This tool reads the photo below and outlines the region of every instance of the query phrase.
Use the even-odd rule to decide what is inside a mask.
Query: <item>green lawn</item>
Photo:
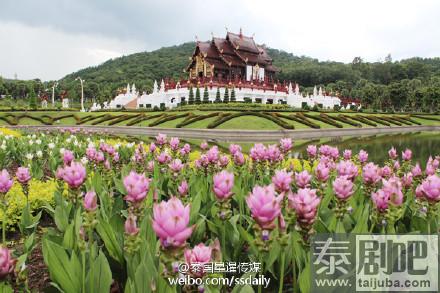
[[[80,125],[86,125],[123,126],[129,124],[141,113],[121,112],[97,112],[87,113],[63,111],[56,112],[50,111],[33,111],[29,112],[0,112],[0,117],[7,118],[11,120],[20,125],[42,125],[42,123],[32,118],[33,117],[48,120],[46,116],[53,118],[53,125],[77,125],[77,119],[87,119]],[[238,129],[269,130],[282,129],[282,127],[270,120],[261,117],[253,116],[239,116],[226,121],[218,126],[217,129]],[[215,112],[203,111],[170,111],[166,112],[144,112],[145,117],[161,115],[179,115],[191,112],[193,117],[209,114]],[[215,117],[211,117],[195,121],[192,123],[184,126],[184,128],[205,129],[209,125],[219,119],[219,116]],[[331,117],[343,114],[349,117],[353,115],[385,117],[405,117],[408,115],[400,114],[376,114],[339,112],[337,113],[325,113]],[[415,121],[425,125],[440,125],[440,115],[427,115],[420,115],[426,117],[435,117],[438,121],[414,117],[410,117]],[[173,128],[187,118],[181,117],[158,124],[156,127],[165,128]],[[279,121],[292,126],[296,129],[310,129],[310,127],[304,124],[284,118],[278,117]],[[335,128],[335,126],[314,118],[307,118],[314,123],[319,125],[321,129]],[[118,123],[111,123],[115,120],[105,120],[96,116],[108,115],[116,117],[123,115],[127,116],[126,120],[116,121]],[[134,126],[148,127],[148,126],[162,117],[156,117],[136,123]],[[352,128],[355,126],[339,121],[334,121],[346,128]],[[356,120],[351,121],[361,124],[363,128],[374,127]],[[6,126],[9,124],[5,121],[0,119],[0,126]],[[308,114],[317,117],[320,113],[312,112],[308,112]],[[238,112],[230,111],[225,111],[224,114],[233,114]],[[291,115],[295,113],[283,112],[282,115]],[[73,115],[76,117],[63,117],[67,115]],[[378,126],[383,127],[383,125],[376,123]],[[27,117],[19,117],[23,115],[27,115]],[[61,117],[59,120],[55,118]],[[98,118],[90,119],[94,117]]]

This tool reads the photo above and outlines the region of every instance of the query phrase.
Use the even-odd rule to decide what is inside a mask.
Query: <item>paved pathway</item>
[[[36,131],[47,130],[51,131],[69,128],[82,129],[101,133],[105,132],[114,134],[125,135],[138,135],[155,136],[159,133],[167,134],[170,137],[174,136],[189,139],[201,139],[212,140],[222,142],[272,142],[284,137],[289,137],[296,140],[303,139],[314,139],[334,137],[370,135],[397,133],[417,132],[424,131],[440,131],[440,126],[408,126],[380,127],[331,129],[283,130],[232,130],[210,129],[165,128],[149,127],[123,126],[95,126],[91,125],[71,126],[30,126],[19,125],[7,127],[21,129],[31,131]]]

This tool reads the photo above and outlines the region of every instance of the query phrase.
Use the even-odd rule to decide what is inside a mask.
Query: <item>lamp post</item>
[[[52,107],[56,106],[55,105],[55,88],[57,87],[58,83],[59,82],[55,82],[52,87]]]
[[[79,77],[78,77],[74,80],[79,80],[81,85],[81,112],[85,112],[84,105],[84,96],[83,83],[86,81],[84,80]]]

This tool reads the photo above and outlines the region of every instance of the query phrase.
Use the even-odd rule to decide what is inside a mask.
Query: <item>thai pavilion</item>
[[[247,102],[267,104],[287,104],[293,107],[301,108],[306,104],[310,107],[317,105],[331,110],[335,105],[347,107],[358,104],[356,101],[328,95],[324,90],[315,88],[311,95],[300,93],[298,84],[292,83],[281,83],[276,80],[276,74],[279,70],[272,64],[272,60],[264,46],[256,44],[253,37],[244,36],[241,31],[238,35],[228,31],[225,38],[212,37],[211,41],[203,42],[197,41],[195,49],[185,70],[189,79],[176,81],[166,79],[161,81],[160,86],[155,80],[152,93],[141,93],[137,91],[134,85],[129,86],[119,94],[105,107],[113,109],[123,108],[130,109],[136,109],[160,107],[173,108],[181,104],[191,103],[190,96],[194,97],[198,87],[202,102],[215,102],[219,91],[222,101],[227,88],[229,94],[234,90],[235,102]],[[100,110],[100,105],[94,105],[91,110]]]

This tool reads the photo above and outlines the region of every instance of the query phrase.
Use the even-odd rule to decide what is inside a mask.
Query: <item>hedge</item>
[[[131,121],[126,124],[128,126],[132,126],[136,124],[140,123],[144,121],[156,118],[166,115],[167,114],[162,113],[154,115],[148,116],[147,116],[144,114],[139,114],[138,117]]]
[[[408,121],[402,117],[397,116],[394,116],[390,117],[390,118],[395,120],[406,125],[412,125],[413,123],[409,121]]]
[[[276,113],[274,114],[278,116],[278,117],[294,121],[302,124],[307,126],[311,128],[318,129],[320,128],[320,125],[314,123],[305,117],[303,116],[301,117],[300,118],[298,114],[285,115]]]
[[[343,125],[342,125],[338,123],[333,120],[331,120],[322,116],[312,115],[305,113],[301,114],[308,118],[317,120],[322,122],[333,126],[339,128],[343,128]]]
[[[378,118],[386,121],[392,124],[399,125],[397,126],[402,126],[402,122],[401,124],[400,122],[393,119],[389,117],[383,116],[378,116],[380,117],[376,117]]]
[[[410,116],[417,118],[427,120],[436,121],[440,121],[440,118],[434,117],[429,117],[413,114]]]
[[[108,122],[115,119],[119,118],[121,116],[107,114],[105,115],[101,118],[92,122],[91,125],[97,125],[101,123]]]
[[[218,116],[220,114],[217,112],[213,112],[215,113],[211,113],[204,115],[198,115],[194,117],[189,117],[189,119],[186,119],[180,123],[179,122],[176,126],[176,128],[181,128],[188,125],[198,121],[214,117]]]
[[[362,126],[362,125],[356,122],[352,121],[347,118],[343,117],[343,115],[334,116],[330,116],[323,113],[320,113],[321,117],[325,117],[326,118],[335,120],[343,123],[348,124],[352,126],[361,128]]]
[[[183,113],[185,114],[173,115],[174,114],[165,115],[152,122],[147,126],[152,127],[153,127],[166,122],[169,121],[175,120],[176,119],[185,117],[189,115],[189,113]]]
[[[368,119],[382,125],[389,126],[391,126],[391,124],[381,119],[380,119],[376,116],[368,115],[370,116],[362,116],[363,118]]]
[[[377,127],[377,124],[376,123],[369,121],[371,120],[366,119],[363,117],[359,115],[353,115],[348,118],[351,118],[352,119],[368,125],[370,126]],[[349,117],[344,115],[342,116]]]
[[[108,123],[108,125],[114,125],[118,123],[126,121],[134,118],[138,116],[139,115],[129,115],[125,114],[118,117],[118,118],[113,120]]]
[[[209,129],[215,128],[224,123],[227,121],[231,120],[231,119],[243,116],[254,116],[264,118],[270,120],[283,128],[288,129],[294,129],[293,125],[288,124],[274,116],[259,112],[241,112],[239,113],[230,114],[224,115],[220,115],[220,117],[216,120],[209,124],[207,127]]]
[[[90,115],[82,117],[79,122],[76,123],[79,125],[81,125],[87,122],[91,122],[90,121],[104,117],[104,116],[108,114],[101,114],[99,115]]]

